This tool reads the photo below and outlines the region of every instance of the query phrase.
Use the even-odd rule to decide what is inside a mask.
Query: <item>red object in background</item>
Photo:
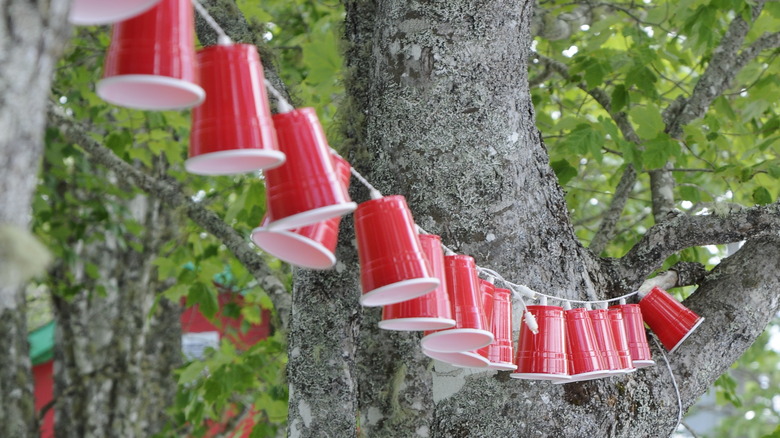
[[[218,327],[209,321],[199,310],[199,305],[184,309],[180,319],[183,333],[219,332],[220,338],[227,336],[240,349],[245,349],[263,339],[267,338],[270,333],[270,310],[264,309],[261,314],[261,324],[252,326],[246,333],[241,333],[241,326],[242,320],[225,316],[220,309],[215,318],[219,320],[222,327]],[[243,302],[243,296],[231,292],[219,293],[218,302],[221,310],[226,305],[231,303],[241,306]]]
[[[34,381],[34,399],[36,412],[40,412],[42,408],[49,404],[53,399],[53,388],[54,384],[53,377],[53,361],[49,361],[32,367]],[[44,416],[40,425],[40,438],[50,438],[54,437],[54,409],[50,408]]]

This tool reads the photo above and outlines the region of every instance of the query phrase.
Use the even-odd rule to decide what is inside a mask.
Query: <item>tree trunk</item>
[[[438,2],[389,0],[346,0],[347,76],[348,101],[343,128],[349,141],[350,161],[383,193],[406,195],[418,225],[442,238],[456,252],[472,255],[480,265],[494,268],[511,280],[548,294],[575,299],[601,299],[632,290],[658,265],[648,266],[626,278],[617,278],[602,267],[612,262],[599,260],[579,244],[570,224],[562,191],[548,163],[548,157],[536,127],[526,74],[533,3],[499,0]],[[625,376],[563,385],[509,379],[507,372],[474,372],[433,363],[420,353],[418,333],[390,333],[376,328],[380,310],[359,307],[356,258],[341,251],[339,273],[296,275],[290,350],[290,436],[297,436],[403,436],[472,437],[505,436],[564,436],[655,437],[670,434],[679,413],[677,396],[660,350],[653,348],[657,366]],[[722,264],[686,304],[708,319],[669,360],[680,387],[682,408],[688,408],[747,347],[778,309],[778,238],[769,235],[750,244]],[[348,227],[342,241],[354,255],[353,230]],[[355,200],[366,201],[366,190],[353,189]],[[742,291],[737,298],[731,293],[736,283]]]
[[[0,0],[0,170],[0,226],[13,226],[16,232],[6,233],[0,248],[0,263],[7,269],[14,264],[15,253],[6,253],[16,245],[9,241],[28,228],[30,221],[30,205],[37,181],[37,175],[42,149],[46,102],[49,92],[54,66],[67,39],[68,27],[65,20],[69,4],[67,0],[60,1]],[[0,274],[0,349],[3,355],[0,373],[0,436],[16,437],[33,436],[38,432],[32,395],[32,382],[28,352],[23,286]],[[16,269],[25,270],[29,266],[17,266]]]
[[[75,296],[64,298],[55,295],[57,330],[55,354],[55,436],[65,438],[120,436],[135,437],[150,436],[162,430],[167,420],[166,409],[172,404],[177,385],[172,371],[181,364],[181,328],[179,323],[180,305],[162,299],[154,315],[149,315],[157,296],[165,287],[158,283],[154,263],[162,246],[176,229],[169,210],[157,199],[139,195],[125,206],[143,228],[143,235],[138,238],[95,227],[93,234],[106,236],[97,242],[87,243],[89,236],[76,243],[78,256],[74,267],[65,275],[64,266],[56,274],[61,290],[78,290]],[[99,275],[94,279],[87,274],[85,266],[90,263],[98,267]],[[143,248],[139,252],[123,241],[132,239]],[[106,223],[121,223],[128,219],[120,216],[110,218]],[[104,202],[122,202],[104,197]]]

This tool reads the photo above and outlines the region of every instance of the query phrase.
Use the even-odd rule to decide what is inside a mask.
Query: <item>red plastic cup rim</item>
[[[284,152],[274,150],[248,148],[242,149],[226,150],[202,154],[189,158],[185,162],[185,169],[190,173],[204,175],[231,175],[275,168],[285,163],[286,159]]]
[[[487,368],[500,371],[513,371],[517,369],[518,368],[515,364],[507,362],[490,362]]]
[[[366,307],[375,307],[398,303],[422,296],[432,291],[438,287],[441,281],[438,278],[427,277],[404,280],[386,285],[373,290],[362,295],[359,299],[360,304]]]
[[[343,203],[330,205],[306,211],[282,218],[268,223],[267,226],[272,231],[298,228],[310,225],[347,214],[353,212],[357,207],[357,203],[353,202],[347,202]]]
[[[96,91],[99,97],[110,103],[125,107],[143,110],[172,110],[192,108],[202,103],[205,98],[205,91],[198,85],[185,80],[164,76],[136,74],[107,77],[99,81],[96,86]]]
[[[608,377],[615,375],[614,370],[603,370],[601,371],[594,371],[583,373],[575,374],[571,376],[573,381],[584,381],[591,380]]]
[[[468,328],[454,328],[430,334],[421,339],[421,346],[426,350],[447,353],[452,353],[477,350],[494,342],[494,335],[491,331]]]
[[[482,356],[472,351],[460,352],[436,352],[423,349],[423,353],[427,356],[432,358],[449,364],[453,366],[473,368],[485,368],[489,366],[489,361]]]
[[[378,323],[379,328],[387,330],[408,331],[426,331],[447,329],[456,326],[456,321],[448,318],[426,317],[410,317],[408,318],[399,318],[383,320]]]
[[[529,380],[546,380],[556,382],[567,383],[571,380],[571,376],[564,374],[537,373],[536,373],[514,373],[510,374],[510,378]]]
[[[694,331],[698,328],[700,324],[704,322],[705,317],[699,317],[699,318],[691,328],[674,346],[670,351],[669,349],[669,353],[673,353]]]
[[[131,18],[144,12],[157,4],[161,0],[140,0],[130,1],[126,0],[120,1],[94,0],[90,1],[82,0],[75,0],[72,4],[68,19],[72,24],[79,25],[101,25],[113,23]]]
[[[633,360],[632,363],[635,368],[636,369],[648,367],[656,365],[654,364],[656,363],[652,360]]]
[[[310,269],[330,269],[336,264],[336,256],[319,242],[300,235],[292,231],[271,231],[264,227],[257,227],[252,231],[251,240],[264,251],[285,262]]]

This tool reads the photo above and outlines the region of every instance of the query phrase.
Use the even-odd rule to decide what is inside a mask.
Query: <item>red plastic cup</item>
[[[494,335],[495,340],[487,347],[486,356],[490,363],[488,368],[506,371],[513,371],[517,369],[517,365],[513,363],[512,318],[511,291],[503,288],[495,288],[493,295],[493,299],[491,323],[491,330]]]
[[[622,305],[612,306],[611,309],[620,309],[622,313],[628,345],[634,367],[638,368],[642,368],[655,365],[650,351],[641,310],[638,304],[624,304]]]
[[[608,317],[611,328],[612,328],[613,338],[615,342],[616,350],[620,362],[621,368],[627,372],[632,372],[636,370],[632,362],[631,355],[629,348],[622,311],[618,308],[610,308],[608,311]]]
[[[492,318],[493,304],[495,287],[493,283],[483,279],[479,279],[480,291],[480,296],[485,316],[486,328],[492,328]],[[488,359],[488,350],[489,346],[485,346],[477,351],[480,355]],[[493,331],[494,338],[495,340],[495,334]]]
[[[638,302],[645,322],[656,335],[664,346],[670,353],[676,350],[705,319],[684,306],[664,290],[655,287]]]
[[[494,337],[487,324],[481,298],[480,285],[476,270],[476,264],[472,257],[464,255],[445,256],[445,270],[448,294],[453,307],[456,323],[455,328],[440,331],[428,334],[421,340],[422,347],[428,351],[449,352],[473,351],[486,346],[494,341]]]
[[[355,231],[361,275],[362,295],[359,302],[364,306],[382,306],[406,301],[427,294],[440,285],[439,279],[433,276],[424,255],[412,215],[403,196],[395,195],[367,201],[360,204],[354,214]]]
[[[264,82],[263,69],[255,46],[246,44],[221,44],[207,47],[198,51],[197,58],[201,83],[207,93],[204,104],[195,108],[192,113],[192,125],[188,159],[185,163],[186,170],[196,174],[209,175],[238,174],[276,167],[285,163],[285,154],[279,150]]]
[[[613,374],[607,367],[598,346],[593,325],[586,309],[582,308],[576,308],[565,311],[568,347],[570,351],[570,357],[572,381],[579,381],[595,379],[609,376]]]
[[[566,328],[563,308],[557,306],[533,305],[526,308],[536,318],[538,326],[538,333],[534,334],[525,324],[521,323],[516,360],[517,370],[509,377],[522,379],[541,380],[550,380],[556,382],[566,382],[571,380],[568,371],[568,363],[566,349]]]
[[[252,231],[251,239],[260,248],[277,258],[294,265],[311,269],[330,269],[336,264],[335,250],[337,245],[340,217],[292,230],[270,230],[267,226],[271,219],[266,215],[259,226]],[[349,186],[351,175],[351,165],[340,156],[332,155],[336,172],[340,177],[342,185],[346,191]]]
[[[268,226],[272,229],[290,229],[308,225],[352,212],[358,205],[352,202],[340,183],[330,157],[331,153],[321,126],[313,108],[303,108],[284,113],[280,113],[272,116],[279,142],[280,150],[287,156],[287,160],[283,165],[265,172],[267,192],[267,210],[273,220]]]
[[[608,315],[607,309],[595,309],[588,311],[593,327],[598,348],[601,353],[606,369],[613,371],[613,374],[623,374],[631,370],[625,370],[620,361],[614,336]]]
[[[96,0],[74,0],[71,6],[69,17],[69,21],[76,25],[103,25],[125,20],[140,14],[157,4],[161,0],[126,0],[118,1]]]
[[[193,6],[190,0],[163,0],[142,14],[116,24],[113,29],[112,40],[105,59],[103,79],[96,86],[97,95],[110,103],[131,108],[150,110],[166,110],[191,108],[203,102],[206,93],[198,84],[195,59]],[[116,1],[110,2],[103,0],[107,3],[123,3]]]
[[[489,366],[489,361],[478,353],[473,351],[459,352],[436,352],[423,349],[423,353],[427,356],[440,361],[457,367],[478,368],[485,368]]]
[[[384,306],[382,320],[378,325],[381,329],[414,331],[418,330],[425,331],[445,329],[455,326],[456,322],[452,317],[451,306],[448,296],[444,268],[444,257],[441,245],[441,239],[438,235],[420,234],[419,238],[426,259],[431,270],[431,274],[440,280],[440,285],[432,292],[411,300]]]

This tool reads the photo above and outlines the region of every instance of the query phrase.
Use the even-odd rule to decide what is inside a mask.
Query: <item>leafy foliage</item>
[[[780,68],[775,52],[768,51],[743,67],[733,84],[710,107],[705,118],[688,123],[681,138],[671,138],[666,131],[664,110],[681,97],[688,98],[735,14],[748,17],[752,2],[692,0],[679,2],[655,2],[644,4],[630,2],[590,5],[552,1],[542,4],[548,14],[568,19],[572,16],[586,17],[571,23],[573,30],[571,38],[551,40],[537,37],[533,48],[539,55],[561,62],[569,68],[569,81],[555,74],[532,89],[540,129],[546,137],[552,163],[567,191],[567,199],[580,238],[590,242],[625,165],[632,164],[642,172],[619,224],[620,233],[607,249],[607,256],[620,256],[636,241],[635,233],[652,226],[647,172],[670,162],[675,170],[675,198],[678,208],[689,213],[699,212],[713,203],[764,204],[777,199],[780,164],[775,146],[778,106],[776,76]],[[582,83],[586,89],[601,89],[610,97],[612,114],[624,112],[640,139],[640,144],[633,143],[620,134],[609,113],[581,88]],[[769,5],[752,25],[745,45],[778,28],[777,5]],[[542,73],[545,62],[537,62],[531,69],[531,79]]]

